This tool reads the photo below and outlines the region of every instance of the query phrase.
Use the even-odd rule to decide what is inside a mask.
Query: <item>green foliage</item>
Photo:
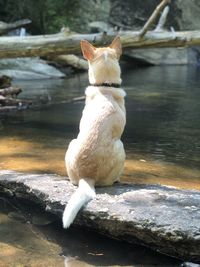
[[[65,0],[23,0],[0,0],[0,20],[7,22],[10,22],[19,19],[28,18],[32,20],[32,24],[31,24],[29,29],[32,34],[56,33],[60,30],[62,26],[68,26],[68,22],[67,17],[68,9],[74,6],[79,1]]]
[[[6,13],[4,9],[5,3],[6,5],[6,0],[1,0],[0,3],[0,20],[1,20],[5,19],[3,18],[6,17]]]
[[[63,26],[69,27],[72,31],[83,32],[88,32],[88,23],[95,20],[106,20],[109,15],[109,0],[55,0],[0,0],[0,20],[4,21],[9,22],[19,19],[28,18],[32,20],[32,24],[27,28],[31,34],[43,34],[56,33],[60,31]]]
[[[67,26],[67,19],[65,13],[66,8],[65,7],[67,1],[61,0],[54,1],[52,0],[46,0],[46,4],[44,20],[44,29],[46,33],[54,33],[60,31],[60,30],[63,26]]]

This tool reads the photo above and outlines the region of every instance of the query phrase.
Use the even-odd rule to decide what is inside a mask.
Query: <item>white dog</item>
[[[96,48],[85,40],[81,41],[81,47],[84,58],[88,60],[89,66],[89,81],[91,85],[87,87],[85,92],[86,96],[86,101],[82,116],[80,123],[80,131],[76,139],[72,140],[69,145],[65,158],[68,175],[72,183],[78,185],[78,188],[69,201],[65,209],[63,216],[63,224],[64,228],[68,228],[73,221],[81,207],[90,200],[95,197],[95,185],[103,186],[112,185],[115,181],[119,181],[119,179],[124,167],[125,155],[123,144],[120,139],[123,132],[126,121],[126,115],[124,103],[125,91],[119,88],[121,83],[121,73],[119,63],[119,59],[122,52],[120,38],[116,37],[113,41],[110,46],[101,48]]]

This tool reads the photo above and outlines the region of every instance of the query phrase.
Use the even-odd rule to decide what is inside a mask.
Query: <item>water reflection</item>
[[[29,203],[24,204],[1,198],[0,201],[0,266],[7,267],[7,266],[54,267],[58,267],[103,266],[172,266],[176,267],[180,266],[180,261],[153,252],[143,247],[131,245],[124,242],[118,242],[94,233],[89,232],[85,229],[84,231],[72,228],[65,232],[59,223],[53,217],[45,221],[40,216],[44,216],[43,211],[39,210],[38,207],[33,206]],[[23,222],[20,218],[24,217]]]
[[[146,77],[142,82],[137,77],[141,77],[140,69],[136,78],[134,89],[128,91],[129,97],[127,103],[127,109],[132,111],[128,115],[128,121],[126,137],[129,144],[133,139],[132,145],[137,150],[151,155],[156,159],[180,164],[184,166],[199,167],[200,151],[200,140],[199,136],[200,130],[200,123],[199,119],[200,113],[200,107],[199,98],[200,100],[199,79],[197,75],[195,77],[196,69],[192,68],[182,67],[177,68],[173,67],[164,67],[157,70],[149,68],[145,71]],[[127,78],[127,86],[131,81]]]
[[[39,233],[37,228],[30,224],[26,223],[22,223],[9,217],[9,211],[13,211],[13,206],[8,203],[4,198],[0,198],[0,257],[0,266],[6,267],[9,266],[42,266],[46,267],[53,266],[63,266],[63,259],[59,255],[61,248],[56,244],[50,241],[41,234]]]

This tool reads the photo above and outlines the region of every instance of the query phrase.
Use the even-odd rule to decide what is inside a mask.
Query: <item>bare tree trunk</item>
[[[100,34],[80,34],[66,35],[62,33],[51,35],[30,36],[24,37],[0,37],[0,58],[30,57],[39,56],[55,55],[64,54],[76,54],[80,53],[80,42],[83,38],[87,40],[98,46],[104,45],[111,42],[111,41],[117,33],[108,34],[110,35]],[[184,47],[189,46],[200,45],[200,31],[172,32],[165,31],[161,32],[151,31],[147,32],[145,36],[142,38],[139,37],[139,32],[125,31],[120,33],[122,44],[124,49],[133,48],[135,49],[140,48],[150,48],[173,47]]]
[[[58,63],[59,64],[64,66],[67,65],[79,70],[86,70],[88,69],[88,65],[87,61],[77,56],[72,54],[67,54],[69,55],[60,55],[56,56],[48,57],[48,59]]]

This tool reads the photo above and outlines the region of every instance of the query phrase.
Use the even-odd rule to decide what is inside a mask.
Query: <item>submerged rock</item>
[[[24,215],[19,212],[13,211],[14,212],[9,212],[8,215],[8,217],[21,222],[26,222],[26,217],[25,219]]]
[[[190,261],[200,261],[200,192],[189,190],[179,190],[174,188],[157,185],[129,185],[120,184],[110,187],[97,188],[97,197],[86,205],[76,218],[74,224],[86,227],[112,237],[134,243],[142,244],[162,253]],[[38,204],[48,211],[61,217],[64,207],[69,199],[75,188],[71,183],[56,175],[26,174],[10,171],[0,171],[0,192],[21,199],[28,199]]]
[[[34,211],[31,219],[31,223],[35,225],[41,226],[50,224],[55,221],[55,217],[52,215],[48,213],[44,213],[36,211],[38,212],[34,214]]]
[[[109,32],[109,31],[111,27],[108,23],[101,21],[94,21],[90,23],[89,22],[90,32],[94,33],[101,32]]]
[[[129,57],[134,61],[134,60],[138,63],[142,64],[161,65],[185,65],[189,63],[188,49],[186,48],[176,49],[178,48],[154,48],[150,49],[131,49],[127,51],[124,52],[124,56],[125,55]],[[196,63],[195,60],[193,63],[197,64]]]
[[[65,74],[61,72],[52,66],[48,65],[45,61],[38,58],[18,58],[16,59],[1,59],[0,62],[0,75],[6,75],[14,79],[20,79],[24,80],[39,79],[60,78],[65,77]]]

